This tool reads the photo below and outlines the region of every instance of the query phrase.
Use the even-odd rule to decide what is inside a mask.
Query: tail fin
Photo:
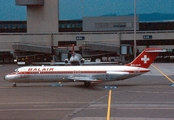
[[[132,66],[139,67],[148,68],[154,60],[159,53],[160,52],[165,52],[167,51],[160,49],[162,48],[146,48],[143,52],[142,50],[142,54],[141,52],[131,63],[125,64],[128,66]]]

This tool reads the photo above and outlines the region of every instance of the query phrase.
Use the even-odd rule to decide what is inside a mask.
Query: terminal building
[[[93,60],[99,58],[104,61],[109,61],[113,58],[120,55],[124,56],[127,60],[131,59],[132,53],[132,46],[134,46],[134,16],[112,16],[90,17],[85,17],[81,20],[59,20],[59,10],[58,12],[59,0],[16,0],[16,5],[21,5],[27,7],[27,21],[0,21],[0,64],[5,63],[13,63],[14,58],[15,58],[21,61],[24,61],[29,64],[36,61],[63,61],[69,54],[72,50],[70,45],[75,44],[75,51],[81,53],[84,58],[90,58]],[[137,16],[136,21],[136,38],[137,54],[147,47],[160,47],[170,51],[164,54],[159,57],[161,61],[173,62],[174,50],[174,22],[139,22],[139,18]],[[126,52],[122,52],[122,48],[126,48]]]

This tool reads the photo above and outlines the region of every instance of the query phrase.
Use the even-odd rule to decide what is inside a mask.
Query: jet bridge
[[[52,47],[50,46],[36,45],[32,44],[20,43],[18,42],[16,43],[17,42],[13,43],[13,48],[14,50],[25,51],[33,52],[46,53],[52,53]]]
[[[97,50],[109,52],[115,52],[120,53],[120,46],[117,45],[117,47],[115,44],[101,43],[93,42],[89,42],[82,45],[85,46],[93,50]]]
[[[17,62],[18,65],[29,65],[33,63],[31,62],[38,61],[36,62],[45,61],[51,61],[52,47],[50,46],[39,45],[33,44],[22,43],[18,42],[14,42],[12,46],[15,51],[14,50],[13,57],[15,58],[14,61]]]
[[[105,55],[109,54],[114,53],[120,54],[120,46],[114,44],[102,43],[92,42],[89,42],[82,44],[82,55],[85,57],[96,56],[101,55]]]

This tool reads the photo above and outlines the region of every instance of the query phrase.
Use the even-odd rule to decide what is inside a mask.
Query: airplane
[[[117,81],[126,79],[130,78],[146,73],[150,71],[148,68],[154,60],[160,51],[161,52],[165,52],[167,51],[160,48],[147,48],[143,50],[143,52],[138,55],[133,61],[129,63],[124,65],[106,66],[29,66],[21,67],[15,70],[15,72],[5,75],[4,79],[8,82],[12,82],[13,83],[13,87],[16,87],[16,83],[30,83],[49,82],[84,82],[84,87],[89,87],[92,81],[93,82],[102,82]]]
[[[74,45],[73,43],[72,46],[72,54],[69,60],[67,59],[64,60],[65,64],[78,65],[83,64],[85,61],[84,57],[83,59],[82,56],[83,55],[76,53],[75,54]],[[58,64],[60,63],[59,61]]]

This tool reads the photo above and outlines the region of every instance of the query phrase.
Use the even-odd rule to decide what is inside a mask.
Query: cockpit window
[[[15,72],[19,72],[18,69],[15,69]]]

